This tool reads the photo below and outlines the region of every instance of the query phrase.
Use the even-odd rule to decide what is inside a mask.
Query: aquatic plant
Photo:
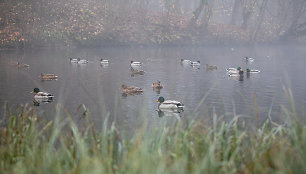
[[[166,124],[149,130],[148,122],[144,121],[143,126],[139,128],[131,135],[127,136],[125,132],[119,131],[114,123],[109,123],[108,118],[105,119],[101,130],[96,129],[87,114],[83,115],[83,120],[87,126],[79,128],[70,115],[63,107],[65,114],[55,116],[53,120],[48,121],[37,115],[34,109],[26,105],[12,112],[7,109],[2,118],[0,133],[0,173],[7,173],[269,173],[273,172],[290,173],[305,173],[306,149],[306,127],[298,122],[297,117],[292,117],[293,111],[287,110],[287,116],[290,116],[292,121],[290,125],[284,125],[278,124],[268,119],[254,131],[248,131],[237,116],[227,123],[214,114],[212,118],[212,124],[195,121],[185,124],[180,120],[170,126]]]

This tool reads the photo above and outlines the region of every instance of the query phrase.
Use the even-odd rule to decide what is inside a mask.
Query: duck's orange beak
[[[154,101],[158,103],[160,101],[156,100]]]
[[[35,92],[33,91],[29,92],[33,94]]]

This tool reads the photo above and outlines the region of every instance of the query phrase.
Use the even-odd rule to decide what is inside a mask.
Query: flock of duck
[[[246,68],[248,69],[244,70],[240,67],[237,68],[227,68],[226,71],[227,71],[229,76],[236,76],[243,77],[244,73],[247,73],[245,74],[250,75],[252,73],[258,73],[261,71],[256,69],[252,69]],[[245,57],[245,61],[248,62],[254,62],[254,59],[249,57]]]
[[[183,111],[184,105],[183,103],[178,101],[172,100],[166,100],[161,96],[155,101],[158,103],[158,107],[159,111],[168,111],[179,112]],[[47,92],[40,91],[40,88],[34,88],[32,92],[30,92],[34,94],[34,104],[39,105],[40,102],[51,102],[55,96]],[[261,71],[254,69],[248,69],[244,70],[240,67],[236,68],[227,68],[226,70],[229,76],[243,76],[244,73],[250,74],[251,73],[258,73]],[[143,89],[138,87],[132,86],[127,86],[123,84],[121,87],[123,95],[134,95],[143,94]],[[143,75],[145,72],[138,67],[142,66],[142,62],[132,61],[130,62],[131,76],[137,75],[135,74]],[[40,76],[41,80],[45,81],[57,80],[58,76],[54,74],[45,74],[41,73]],[[193,61],[185,59],[181,59],[181,65],[189,65],[195,67],[200,66],[200,61]],[[78,58],[70,58],[70,63],[81,64],[86,64],[90,61],[84,59]],[[10,66],[16,66],[22,68],[27,67],[28,69],[29,65],[17,62],[10,62]],[[158,81],[152,84],[153,90],[159,90],[163,88],[163,87],[160,81]],[[103,66],[108,66],[109,60],[104,59],[100,59],[100,64]],[[219,68],[215,65],[206,64],[206,69],[213,70]],[[253,58],[245,57],[245,61],[249,62],[253,62],[254,60]]]

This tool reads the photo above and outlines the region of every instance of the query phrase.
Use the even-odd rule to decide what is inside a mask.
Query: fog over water
[[[226,46],[195,47],[134,48],[120,47],[110,47],[93,49],[24,51],[14,51],[0,52],[0,99],[1,113],[3,113],[4,102],[8,102],[10,107],[14,108],[16,104],[28,104],[33,105],[33,96],[30,92],[34,87],[38,87],[42,90],[52,93],[55,97],[52,103],[42,103],[35,107],[36,112],[41,114],[50,119],[54,116],[54,109],[56,104],[62,104],[77,121],[84,109],[77,109],[82,103],[87,107],[92,119],[99,123],[109,114],[111,120],[115,120],[118,124],[133,127],[139,120],[139,114],[156,121],[151,123],[158,123],[167,117],[158,116],[156,99],[160,96],[180,101],[185,104],[185,112],[176,115],[184,120],[193,119],[211,119],[213,113],[220,115],[228,113],[227,119],[232,119],[234,114],[247,116],[247,120],[254,120],[255,113],[254,94],[256,97],[260,121],[266,120],[270,109],[272,109],[272,120],[283,120],[279,116],[282,104],[289,108],[288,101],[284,94],[283,87],[291,88],[296,103],[297,111],[304,117],[306,95],[306,81],[304,77],[304,60],[305,50],[303,45],[279,45],[277,46],[225,47]],[[261,73],[246,75],[242,78],[228,76],[226,68],[239,66],[244,69],[248,68],[261,70]],[[121,84],[140,87],[144,89],[144,95],[129,96],[122,96]],[[130,60],[143,62],[142,70],[146,71],[144,75],[131,75],[130,66]],[[54,73],[59,76],[57,81],[41,81],[39,73]],[[181,58],[201,61],[200,67],[183,66],[180,62]],[[80,57],[89,59],[89,63],[83,65],[70,63],[69,57]],[[27,69],[8,66],[10,61],[16,61],[25,62],[31,66]],[[151,84],[159,80],[165,87],[158,92],[152,89]],[[107,58],[110,62],[108,66],[100,66],[100,58]],[[208,70],[204,64],[217,65],[218,70]],[[206,98],[199,110],[192,114],[200,102],[206,95]],[[249,56],[254,58],[254,63],[246,62],[243,56]]]
[[[140,115],[151,120],[153,125],[162,123],[164,119],[178,119],[187,120],[211,119],[214,114],[231,120],[235,115],[239,115],[252,124],[256,120],[263,121],[269,116],[275,121],[283,122],[283,107],[291,107],[285,94],[287,90],[293,94],[296,110],[301,118],[305,117],[306,83],[304,76],[306,48],[306,0],[227,0],[158,0],[86,0],[0,0],[0,108],[1,118],[5,115],[4,105],[6,101],[12,111],[19,105],[29,104],[35,108],[35,112],[49,119],[53,118],[57,107],[63,107],[78,121],[83,113],[88,113],[98,124],[107,117],[121,126],[134,127],[141,123]],[[157,111],[158,104],[154,101],[161,96],[167,99],[182,101],[185,106],[184,112],[167,115]],[[50,103],[41,103],[33,102],[34,98],[30,92],[36,87],[53,94],[55,99]],[[129,86],[136,86],[144,89],[143,95],[122,95],[122,84]],[[245,71],[248,69],[261,71],[241,76],[229,76],[226,69],[240,67]],[[144,71],[144,75],[131,74],[130,61],[139,61],[144,64],[139,69]],[[59,77],[56,81],[41,81],[40,73],[51,73]],[[200,60],[201,65],[194,67],[181,64],[180,59]],[[88,59],[88,64],[71,63],[68,58]],[[159,91],[152,89],[152,83],[161,81],[163,88]],[[100,58],[110,60],[108,66],[101,66]],[[205,64],[217,66],[217,69],[208,69]],[[244,57],[252,57],[254,61],[246,61]],[[17,67],[27,63],[29,67]]]

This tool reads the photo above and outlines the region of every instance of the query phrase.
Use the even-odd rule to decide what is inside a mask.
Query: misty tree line
[[[86,0],[0,0],[0,37],[2,45],[8,42],[19,41],[30,43],[40,41],[40,42],[63,41],[67,44],[75,42],[91,43],[94,44],[101,41],[142,44],[145,43],[173,43],[177,42],[182,43],[186,41],[194,43],[199,43],[205,40],[216,41],[220,42],[227,41],[245,41],[249,42],[264,41],[272,41],[282,39],[305,39],[306,31],[306,0]]]

